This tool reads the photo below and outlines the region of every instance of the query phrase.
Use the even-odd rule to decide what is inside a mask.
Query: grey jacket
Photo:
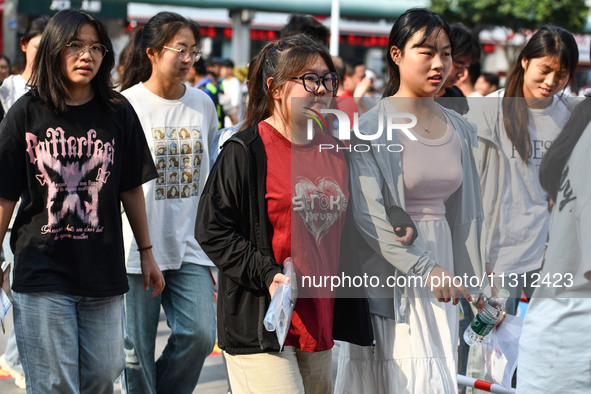
[[[486,213],[484,226],[486,251],[486,256],[488,256],[495,225],[498,221],[502,189],[504,184],[508,164],[501,152],[501,145],[499,133],[505,129],[502,125],[501,108],[503,93],[499,92],[496,97],[489,97],[479,100],[470,101],[470,110],[467,115],[468,120],[476,125],[479,149],[477,167],[480,177],[483,206]]]
[[[416,244],[407,247],[395,241],[395,234],[386,214],[387,208],[393,205],[405,207],[404,187],[400,153],[392,153],[382,147],[379,151],[375,148],[367,152],[360,153],[354,151],[351,155],[351,197],[355,220],[360,232],[373,251],[371,256],[362,263],[365,274],[378,276],[384,280],[388,276],[411,274],[418,275],[425,279],[436,263],[429,257],[429,253]],[[475,128],[456,112],[440,107],[450,119],[453,127],[458,134],[461,145],[463,177],[462,185],[446,202],[446,217],[452,236],[455,276],[465,275],[478,277],[482,285],[478,288],[467,288],[472,293],[483,291],[489,296],[491,290],[485,274],[484,239],[481,232],[484,219],[478,172],[476,168],[475,153],[477,149],[476,132]],[[383,289],[368,288],[372,313],[395,319],[397,323],[405,322],[407,305],[406,290],[395,287],[385,299]],[[378,121],[386,101],[382,100],[376,106],[361,117],[359,121],[359,131],[364,134],[374,134],[378,128]],[[370,142],[375,145],[380,144],[389,145],[397,143],[396,133],[392,133],[392,139],[388,140],[385,131],[378,139]]]

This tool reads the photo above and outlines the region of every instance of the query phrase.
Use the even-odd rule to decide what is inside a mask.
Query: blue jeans
[[[23,367],[22,366],[20,357],[18,351],[17,343],[16,339],[15,330],[13,329],[10,333],[8,337],[5,351],[4,355],[6,361],[9,366],[20,374],[24,375]]]
[[[197,383],[204,361],[213,349],[215,341],[215,321],[212,296],[212,283],[209,268],[195,264],[183,263],[180,269],[163,271],[166,284],[163,292],[158,297],[151,297],[151,292],[144,290],[142,274],[127,274],[130,290],[125,297],[126,331],[125,343],[126,367],[122,380],[122,390],[127,393],[149,394],[154,393],[173,393],[177,394],[192,393]],[[155,361],[155,345],[161,304],[164,310],[168,325],[172,331],[162,355]]]
[[[39,394],[52,393],[68,394],[73,393],[113,393],[113,383],[124,368],[122,296],[96,298],[76,296],[53,292],[23,293],[14,292],[14,314],[17,342],[26,378],[27,393]]]

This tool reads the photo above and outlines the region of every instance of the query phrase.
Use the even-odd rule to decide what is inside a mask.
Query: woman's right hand
[[[407,226],[401,227],[403,226],[397,226],[395,229],[395,241],[400,242],[403,246],[408,246],[412,245],[413,241],[413,237],[414,231],[412,227]]]
[[[470,303],[472,299],[468,291],[461,285],[457,287],[453,285],[453,275],[436,263],[434,267],[430,272],[426,280],[426,285],[433,293],[439,302],[450,302],[453,298],[453,305],[456,305],[459,301],[458,290]]]
[[[151,249],[140,251],[140,262],[144,283],[144,288],[147,292],[151,284],[153,289],[151,296],[154,297],[160,294],[163,290],[165,286],[165,281],[162,273],[158,265],[154,259]]]
[[[274,276],[273,281],[269,287],[269,292],[272,298],[277,289],[278,285],[282,283],[286,284],[289,283],[289,278],[285,275],[281,273],[278,273]]]

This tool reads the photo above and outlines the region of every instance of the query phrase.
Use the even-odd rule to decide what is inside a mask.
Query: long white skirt
[[[458,307],[451,304],[438,302],[428,288],[411,288],[409,294],[409,307],[407,311],[407,323],[396,324],[394,320],[372,314],[373,329],[376,342],[375,350],[343,342],[340,347],[335,393],[390,393],[394,394],[457,393],[457,381],[456,383],[459,314]],[[451,235],[448,224],[445,220],[415,222],[420,234],[415,242],[432,253],[433,260],[453,274],[453,260]]]

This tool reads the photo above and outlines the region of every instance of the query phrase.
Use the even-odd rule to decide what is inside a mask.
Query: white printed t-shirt
[[[519,344],[519,356],[517,393],[577,393],[588,392],[591,385],[591,370],[589,366],[591,334],[591,284],[588,274],[591,269],[591,177],[590,170],[591,126],[588,126],[579,140],[562,172],[556,203],[553,208],[550,226],[550,238],[545,261],[525,318]]]
[[[214,105],[210,98],[198,89],[187,87],[184,95],[179,100],[167,100],[153,93],[141,83],[121,92],[131,103],[138,115],[160,177],[143,185],[145,196],[149,234],[153,249],[153,255],[161,270],[179,269],[183,262],[209,266],[213,265],[201,248],[194,236],[195,223],[199,198],[209,172],[209,150],[217,128],[217,117]],[[128,273],[137,274],[141,273],[138,246],[134,238],[129,223],[124,221],[124,234]]]
[[[539,179],[539,168],[544,154],[561,131],[570,115],[570,111],[560,98],[554,97],[552,104],[543,109],[528,109],[528,126],[532,147],[532,151],[528,165],[523,161],[507,136],[501,119],[499,136],[501,144],[501,154],[505,156],[508,166],[500,202],[502,208],[499,217],[499,223],[495,227],[489,254],[489,258],[493,270],[497,275],[513,273],[522,273],[537,269],[541,266],[548,228],[549,216],[547,209],[547,193],[542,189]]]

